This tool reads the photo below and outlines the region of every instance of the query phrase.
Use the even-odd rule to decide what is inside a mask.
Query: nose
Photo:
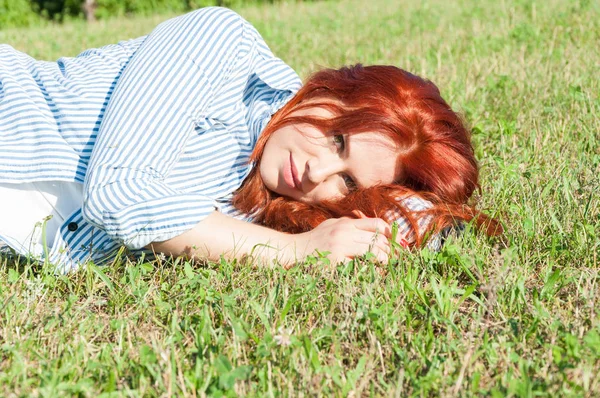
[[[306,167],[306,173],[309,181],[316,185],[324,181],[331,176],[340,173],[344,170],[344,165],[342,160],[337,157],[318,158],[314,157],[308,161]]]

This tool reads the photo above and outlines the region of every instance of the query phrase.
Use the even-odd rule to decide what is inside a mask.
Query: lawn
[[[51,266],[30,266],[0,259],[0,396],[205,396],[406,396],[454,395],[529,396],[600,396],[600,50],[600,5],[597,1],[389,0],[346,0],[244,7],[235,9],[256,26],[274,51],[304,77],[318,68],[360,62],[393,64],[431,79],[470,123],[482,174],[482,190],[476,199],[480,207],[503,220],[507,232],[502,239],[488,239],[472,231],[450,241],[441,252],[402,253],[380,268],[365,258],[336,268],[315,257],[289,270],[238,263],[191,264],[181,260],[135,261],[119,258],[106,268],[92,266],[67,276],[53,276]],[[147,33],[166,16],[101,21],[90,26],[80,22],[0,31],[0,41],[47,60]]]

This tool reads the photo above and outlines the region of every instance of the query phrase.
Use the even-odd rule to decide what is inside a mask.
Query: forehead
[[[349,156],[348,160],[350,169],[359,186],[364,187],[369,187],[378,184],[390,184],[396,181],[400,178],[400,173],[399,160],[400,152],[397,144],[390,138],[380,133],[372,132],[366,132],[349,135],[347,139],[349,147]]]

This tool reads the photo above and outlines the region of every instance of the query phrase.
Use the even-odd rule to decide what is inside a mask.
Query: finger
[[[368,218],[362,211],[358,210],[353,210],[352,213],[358,219],[364,218]]]
[[[391,245],[389,241],[385,236],[379,235],[374,242],[374,246],[375,246],[387,254],[391,253]]]
[[[379,244],[383,246],[390,246],[389,240],[386,236],[378,232],[371,231],[365,230],[357,230],[352,235],[352,244],[355,244],[361,247],[364,246]]]
[[[360,219],[354,220],[354,225],[355,227],[366,231],[377,232],[381,233],[387,237],[391,237],[391,226],[385,221],[381,219],[377,218],[362,218]]]
[[[380,234],[374,234],[371,238],[371,240],[369,244],[369,247],[374,249],[376,248],[388,254],[391,252],[391,245],[388,239],[384,236]]]
[[[377,253],[373,253],[376,257],[379,263],[388,263],[389,261],[389,255],[380,251],[375,252]]]
[[[389,262],[389,255],[379,250],[377,250],[373,251],[369,250],[375,257],[378,262],[386,264]],[[364,255],[367,251],[363,252],[365,253],[360,254],[358,253],[352,256],[350,256],[346,257],[346,262],[360,256]]]
[[[355,255],[361,256],[367,254],[365,253],[370,252],[377,257],[385,256],[389,256],[391,252],[391,247],[388,240],[383,237],[379,238],[373,239],[369,242],[362,241],[358,242],[354,242],[354,251]]]

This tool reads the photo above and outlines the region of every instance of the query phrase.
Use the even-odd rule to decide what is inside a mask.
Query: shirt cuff
[[[216,201],[203,195],[193,194],[180,194],[149,200],[133,204],[115,211],[106,211],[102,212],[103,228],[111,238],[131,249],[140,249],[153,242],[165,241],[188,231],[214,211],[218,206]]]
[[[415,232],[407,219],[398,211],[394,210],[390,210],[386,216],[390,223],[395,221],[398,225],[398,236],[412,243],[416,240]],[[417,212],[428,210],[434,206],[431,202],[417,196],[410,196],[406,198],[397,198],[398,202],[411,212]],[[438,233],[429,235],[425,247],[433,251],[440,251],[444,242],[444,238]],[[433,218],[431,215],[418,215],[416,220],[419,234],[423,233],[429,228]]]

